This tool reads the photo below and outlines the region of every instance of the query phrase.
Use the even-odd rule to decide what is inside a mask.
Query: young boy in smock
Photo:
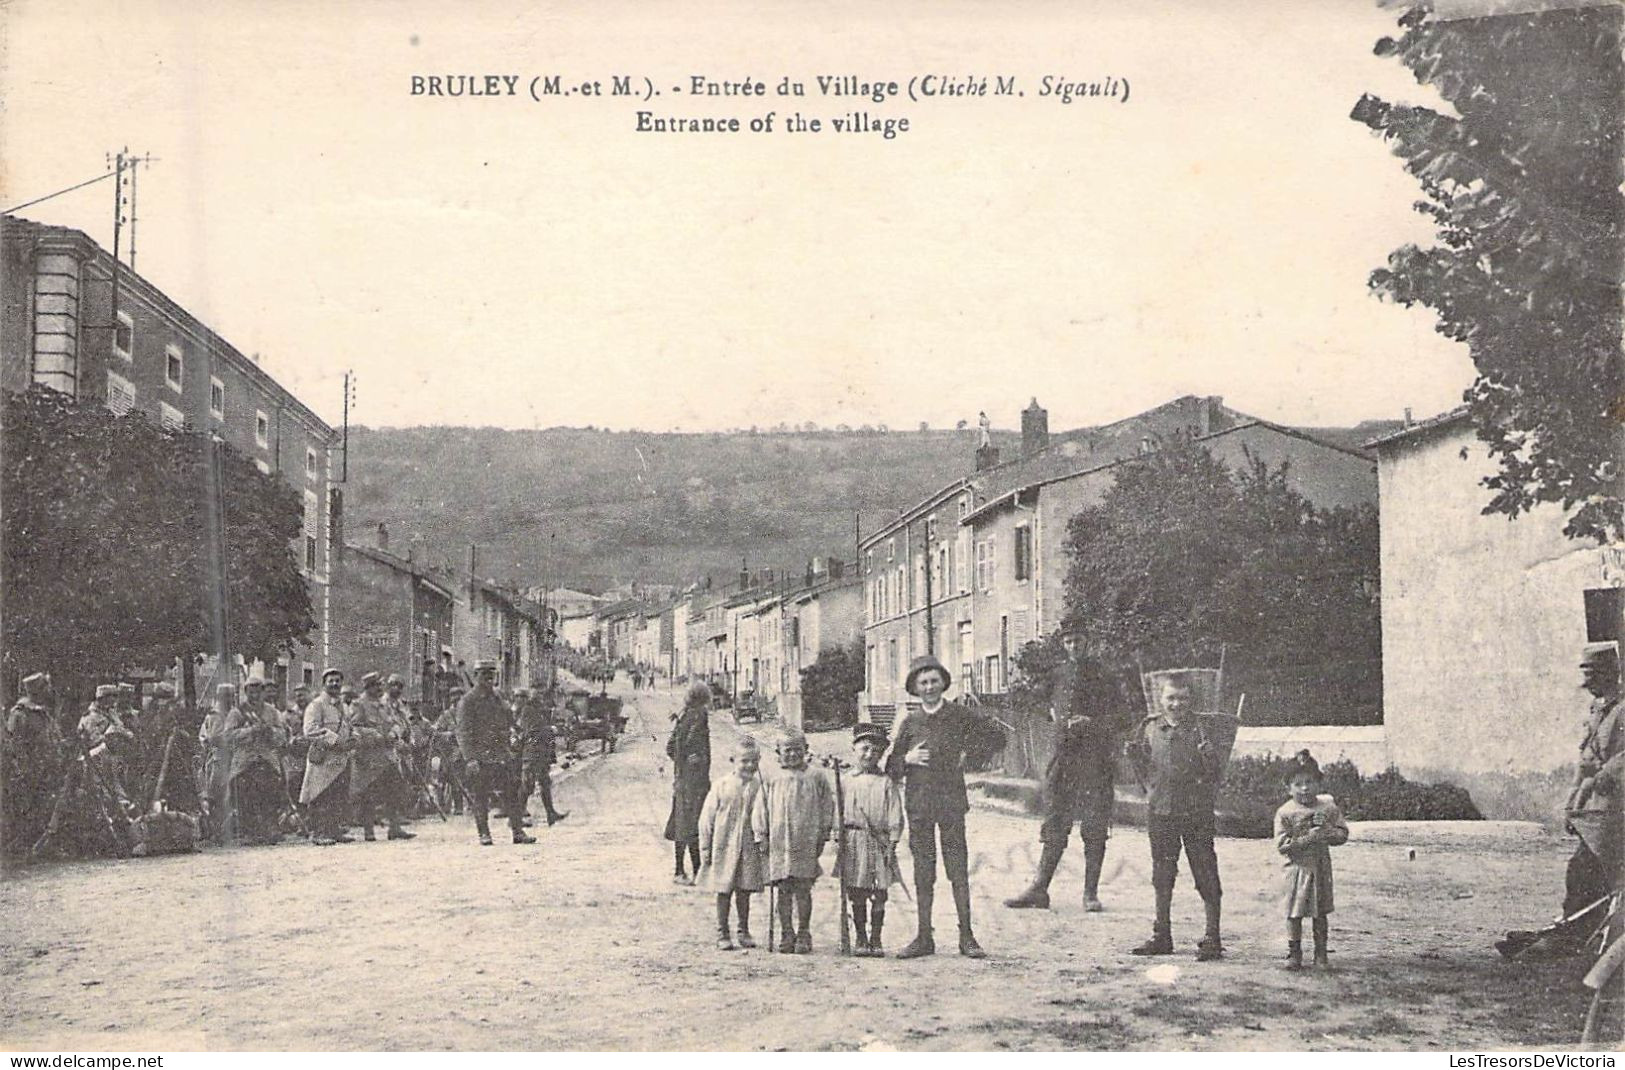
[[[851,909],[855,939],[854,955],[861,957],[883,957],[882,932],[890,884],[902,881],[895,849],[904,832],[904,813],[901,795],[896,783],[882,772],[880,762],[888,741],[884,727],[860,723],[854,727],[853,740],[856,769],[841,782],[841,814],[844,819],[844,848],[839,864]]]
[[[778,748],[780,771],[764,780],[763,795],[766,820],[767,856],[767,878],[778,890],[778,918],[782,933],[778,948],[779,952],[805,954],[811,953],[810,925],[813,883],[821,873],[818,857],[833,832],[835,814],[833,788],[824,773],[807,767],[807,743],[801,732],[789,730]]]
[[[717,949],[734,950],[729,927],[730,902],[736,907],[738,946],[748,948],[756,946],[749,930],[750,896],[764,887],[761,837],[766,821],[761,805],[758,748],[752,737],[742,736],[734,748],[731,773],[715,780],[703,803],[698,822],[699,847],[702,861],[695,883],[716,893]]]

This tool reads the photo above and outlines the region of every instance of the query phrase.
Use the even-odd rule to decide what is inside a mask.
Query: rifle
[[[1539,930],[1520,930],[1508,931],[1504,939],[1495,942],[1494,947],[1504,958],[1512,959],[1540,941],[1543,937],[1560,933],[1568,930],[1609,902],[1614,893],[1609,893],[1566,917],[1562,918]]]
[[[167,776],[172,748],[178,730],[172,729],[166,738],[159,770],[149,800],[148,808],[149,812],[155,809],[162,794],[162,789]]]
[[[830,760],[834,770],[834,778],[837,816],[836,827],[836,865],[839,887],[841,930],[841,954],[848,956],[852,954],[850,908],[847,891],[845,869],[846,835],[844,812],[844,797],[841,774],[842,763],[839,758],[832,756]]]

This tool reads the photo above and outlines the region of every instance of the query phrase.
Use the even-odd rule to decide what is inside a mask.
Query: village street
[[[714,949],[711,896],[671,882],[671,847],[660,837],[670,795],[664,740],[679,691],[622,691],[632,718],[618,752],[560,774],[558,800],[571,816],[528,848],[509,845],[479,848],[467,818],[418,820],[416,841],[315,848],[299,844],[156,859],[46,865],[13,871],[0,885],[0,1035],[9,1049],[672,1049],[1161,1048],[1481,1049],[1572,1046],[1584,1015],[1579,963],[1502,962],[1490,945],[1503,929],[1540,924],[1559,900],[1566,841],[1521,827],[1486,824],[1449,832],[1362,830],[1336,855],[1339,907],[1333,921],[1334,973],[1284,974],[1274,852],[1267,841],[1222,840],[1219,851],[1226,892],[1228,959],[1199,967],[1187,953],[1199,931],[1199,905],[1186,877],[1177,892],[1174,923],[1180,956],[1146,961],[1125,954],[1148,931],[1146,840],[1135,828],[1115,831],[1102,890],[1108,912],[1086,916],[1078,905],[1082,852],[1071,850],[1054,885],[1054,910],[1014,912],[997,905],[1031,874],[1036,822],[979,808],[969,818],[978,933],[991,958],[975,963],[953,954],[951,905],[942,894],[936,917],[944,953],[917,962],[840,958],[834,882],[819,882],[811,957]],[[912,904],[895,890],[885,940],[893,951],[912,935]],[[713,716],[714,774],[722,774],[735,730],[725,711]],[[755,931],[766,937],[765,902],[758,898]],[[842,737],[816,736],[815,751]]]

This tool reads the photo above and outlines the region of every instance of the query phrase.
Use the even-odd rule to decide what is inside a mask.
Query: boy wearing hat
[[[960,953],[968,958],[986,957],[972,931],[965,816],[969,808],[963,773],[965,759],[982,760],[997,752],[1006,742],[1000,726],[943,697],[953,678],[936,657],[924,655],[913,660],[905,681],[905,689],[920,699],[920,711],[905,713],[899,720],[885,767],[890,778],[903,784],[909,847],[913,858],[918,930],[914,939],[896,955],[904,960],[936,953],[931,922],[939,836],[943,867],[951,885],[958,919]]]
[[[342,814],[346,792],[343,783],[349,770],[351,743],[347,716],[341,698],[344,674],[336,668],[329,668],[322,675],[323,690],[305,709],[301,735],[308,746],[306,762],[299,801],[308,806],[311,816],[311,843],[322,846],[351,841],[342,829]]]
[[[833,829],[835,814],[833,790],[824,772],[807,768],[808,747],[804,735],[793,729],[787,731],[778,748],[780,772],[764,779],[763,802],[766,820],[767,880],[777,887],[778,919],[781,929],[779,952],[803,954],[811,953],[810,925],[813,884],[822,871],[817,860]]]
[[[411,839],[414,835],[401,827],[397,810],[403,784],[396,761],[396,748],[399,741],[397,726],[383,699],[382,678],[378,672],[367,672],[361,677],[362,692],[349,708],[349,723],[353,750],[351,755],[350,796],[362,826],[364,841],[375,841],[374,825],[379,811],[384,815],[389,840]]]
[[[882,934],[889,887],[902,879],[895,849],[905,828],[902,798],[897,785],[882,772],[880,763],[888,740],[883,727],[870,723],[859,723],[853,729],[854,771],[841,782],[841,815],[844,820],[844,848],[840,860],[841,875],[850,903],[855,937],[854,954],[860,957],[884,957]]]

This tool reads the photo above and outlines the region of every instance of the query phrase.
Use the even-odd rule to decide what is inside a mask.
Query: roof
[[[1467,405],[1463,405],[1417,423],[1393,433],[1376,438],[1367,443],[1367,447],[1379,450],[1399,442],[1412,440],[1422,435],[1467,419],[1469,412]]]
[[[443,578],[428,570],[419,567],[413,562],[386,551],[353,543],[345,543],[345,550],[371,560],[400,572],[410,575],[444,596],[449,600],[454,598],[453,593],[440,582]]]
[[[1008,505],[1016,503],[1022,495],[1059,482],[1112,469],[1139,458],[1139,453],[1020,485],[972,510],[960,523],[969,525],[980,518]],[[1206,443],[1225,436],[1255,428],[1263,428],[1368,462],[1374,460],[1370,454],[1327,441],[1323,438],[1292,427],[1254,418],[1248,416],[1244,421],[1195,439],[1196,444]]]
[[[132,287],[146,299],[152,301],[180,325],[196,334],[210,352],[226,360],[237,370],[286,400],[287,405],[329,440],[335,437],[335,430],[255,361],[245,355],[177,301],[127,265],[119,262],[118,273],[121,287]],[[83,232],[76,229],[43,223],[7,213],[3,218],[4,224],[32,231],[41,237],[69,242],[85,248],[92,259],[105,262],[110,272],[113,261],[111,254]]]

